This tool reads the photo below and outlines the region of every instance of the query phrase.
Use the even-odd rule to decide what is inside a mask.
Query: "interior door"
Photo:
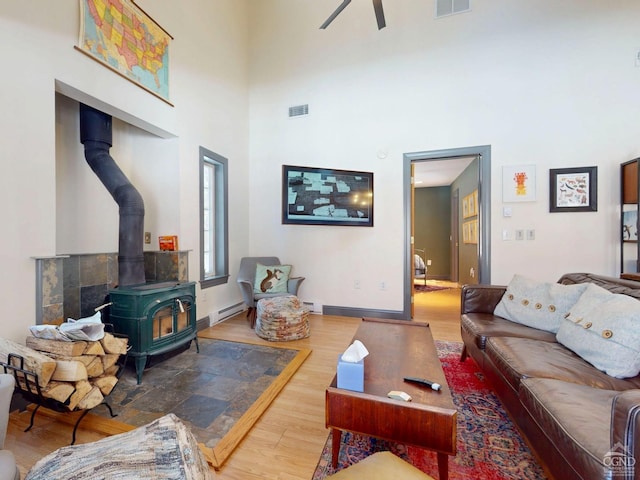
[[[451,207],[451,243],[451,281],[458,282],[459,278],[459,191],[457,188],[453,193]]]
[[[414,261],[415,247],[414,243],[415,227],[415,189],[414,178],[415,166],[412,162],[411,167],[411,181],[410,210],[411,221],[410,242],[410,253],[411,289],[410,310],[411,318],[414,319],[415,301],[415,274]]]

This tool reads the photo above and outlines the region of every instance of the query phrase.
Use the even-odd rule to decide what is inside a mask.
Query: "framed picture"
[[[463,226],[463,244],[478,244],[478,220],[472,220],[463,223],[462,228]]]
[[[503,202],[527,202],[536,200],[536,169],[535,165],[523,165],[521,166],[503,166]]]
[[[373,227],[374,198],[373,191],[373,173],[323,168],[306,167],[283,165],[282,194],[282,224],[289,224],[356,226]]]
[[[463,218],[473,217],[478,215],[478,191],[476,190],[463,198]]]
[[[556,169],[550,169],[550,212],[590,212],[597,211],[597,166],[587,167]]]
[[[632,211],[622,211],[622,240],[625,242],[638,242],[638,232],[637,225],[638,213],[636,209]]]

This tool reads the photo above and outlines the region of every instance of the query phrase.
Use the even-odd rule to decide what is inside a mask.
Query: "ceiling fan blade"
[[[374,10],[375,10],[376,18],[379,30],[385,27],[386,25],[383,8],[382,4],[382,0],[373,0]]]
[[[329,17],[320,27],[320,29],[326,29],[331,22],[342,12],[351,1],[352,0],[343,0],[342,4],[338,6],[338,7]]]

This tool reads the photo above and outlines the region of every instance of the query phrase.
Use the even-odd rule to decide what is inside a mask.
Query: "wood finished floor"
[[[216,478],[228,480],[276,479],[281,480],[310,480],[328,435],[324,425],[324,390],[334,376],[337,355],[347,347],[361,319],[324,315],[311,315],[311,336],[307,339],[281,344],[311,349],[312,353],[227,461],[216,474]],[[29,469],[38,459],[70,442],[72,426],[59,419],[38,412],[31,432],[23,432],[29,422],[30,412],[16,412],[11,414],[5,447],[13,452],[16,457],[23,479]],[[454,289],[416,294],[414,321],[429,322],[435,339],[449,341],[460,341],[460,289]],[[204,331],[206,336],[225,340],[275,345],[258,338],[247,326],[243,313]],[[101,425],[95,416],[88,415],[83,421],[77,435],[77,444],[91,442],[104,437],[109,428]]]

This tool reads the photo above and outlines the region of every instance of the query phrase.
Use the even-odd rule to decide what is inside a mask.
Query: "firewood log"
[[[41,387],[46,386],[50,380],[56,368],[56,361],[35,350],[7,339],[0,338],[0,361],[7,362],[8,354],[13,353],[24,357],[24,369],[33,372],[38,375],[38,380]]]
[[[103,395],[105,396],[109,395],[117,383],[119,379],[115,376],[111,375],[104,375],[91,380],[93,385],[98,387]]]
[[[28,336],[26,339],[26,346],[38,351],[50,353],[61,356],[77,356],[83,354],[87,346],[87,342],[81,341],[77,341],[71,342],[56,340],[40,338],[32,336]]]
[[[65,381],[76,382],[82,380],[87,380],[88,376],[87,370],[85,366],[82,362],[76,361],[57,360],[55,370],[51,378],[58,381]]]
[[[115,364],[105,369],[104,375],[107,376],[115,376],[118,374],[120,367],[120,366]]]
[[[100,341],[106,353],[119,354],[125,354],[127,351],[127,339],[125,338],[116,337],[111,334],[106,332],[104,336]]]
[[[69,399],[69,403],[68,407],[71,411],[75,410],[79,403],[94,387],[86,380],[82,380],[75,383],[75,390]]]
[[[46,387],[41,389],[42,395],[45,397],[53,399],[58,401],[62,403],[66,402],[76,389],[73,383],[64,382],[50,381]]]
[[[103,361],[102,363],[101,357],[94,357],[92,361],[86,366],[87,373],[89,378],[98,377],[104,373]]]
[[[106,353],[105,352],[100,341],[94,341],[92,342],[87,342],[87,346],[84,352],[84,355],[103,355]]]
[[[90,355],[68,356],[64,355],[60,356],[52,353],[47,353],[47,356],[49,356],[57,361],[61,360],[64,361],[75,361],[80,362],[87,366],[97,358],[101,358],[95,355]]]
[[[89,409],[93,408],[101,403],[104,399],[104,397],[100,390],[97,386],[93,386],[89,393],[83,397],[80,401],[77,406],[78,409]]]
[[[119,354],[105,354],[104,356],[98,357],[101,359],[103,366],[104,370],[108,370],[111,366],[115,365],[118,360],[120,356]]]

